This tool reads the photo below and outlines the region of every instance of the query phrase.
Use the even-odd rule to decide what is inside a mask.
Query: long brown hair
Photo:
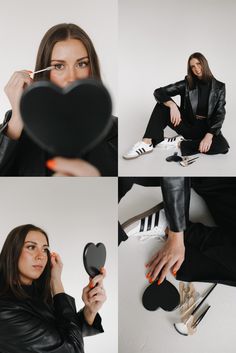
[[[0,254],[0,295],[12,295],[17,298],[24,299],[28,297],[27,293],[25,291],[20,282],[20,277],[18,265],[20,256],[24,245],[25,239],[29,231],[38,231],[42,233],[45,237],[49,246],[48,237],[45,231],[40,228],[35,226],[31,224],[26,224],[17,227],[12,230],[8,235],[3,246],[2,250]],[[44,270],[42,274],[38,279],[33,282],[37,292],[40,298],[46,302],[51,302],[50,282],[51,276],[51,264],[50,257],[48,251],[48,260]]]
[[[84,45],[87,51],[90,65],[90,73],[92,77],[98,80],[101,80],[101,76],[99,62],[95,49],[91,40],[85,31],[77,25],[69,23],[61,23],[50,28],[46,33],[42,39],[39,47],[35,67],[35,71],[43,69],[50,66],[51,57],[54,45],[58,42],[67,40],[68,39],[76,39],[81,41]],[[49,71],[45,71],[36,75],[34,80],[49,79]]]
[[[190,65],[190,61],[193,59],[195,59],[199,60],[200,63],[202,68],[202,80],[205,81],[209,81],[214,77],[209,67],[208,61],[207,60],[204,55],[199,52],[194,52],[196,53],[191,54],[188,60],[187,67],[187,78],[189,85],[190,89],[194,88],[196,83],[196,77],[194,74]]]

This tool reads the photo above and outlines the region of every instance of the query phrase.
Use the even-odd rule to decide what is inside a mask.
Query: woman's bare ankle
[[[148,138],[144,138],[141,140],[145,143],[150,145],[151,143],[152,145],[152,139]]]

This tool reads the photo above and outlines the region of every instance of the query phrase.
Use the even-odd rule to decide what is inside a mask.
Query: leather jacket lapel
[[[189,97],[192,108],[193,116],[197,115],[196,114],[198,101],[198,91],[197,87],[189,91]]]
[[[208,111],[208,117],[210,117],[215,107],[217,100],[217,84],[215,79],[213,77],[212,82],[212,84],[211,89],[209,94]]]

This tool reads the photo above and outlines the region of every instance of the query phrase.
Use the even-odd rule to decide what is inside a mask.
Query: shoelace
[[[151,239],[157,238],[157,240],[164,242],[166,239],[167,238],[166,235],[154,234],[149,234],[147,235],[141,235],[139,236],[139,240],[143,242]],[[156,231],[155,230],[157,231],[158,227],[156,227],[158,226],[154,227],[152,231]]]

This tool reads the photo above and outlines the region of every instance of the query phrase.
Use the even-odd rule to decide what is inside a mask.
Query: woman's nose
[[[73,67],[69,68],[68,69],[67,75],[66,79],[68,85],[69,84],[73,82],[78,79],[77,76],[76,69]]]
[[[47,252],[46,254],[45,250],[38,250],[37,255],[36,253],[36,258],[43,259],[46,257],[47,257]]]

